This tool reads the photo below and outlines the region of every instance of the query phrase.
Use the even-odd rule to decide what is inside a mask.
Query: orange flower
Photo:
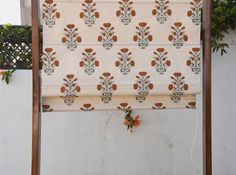
[[[138,114],[134,119],[131,115],[131,113],[132,111],[129,112],[126,112],[126,115],[124,119],[123,124],[127,126],[127,130],[128,130],[132,133],[133,131],[132,130],[134,126],[137,127],[140,125],[140,122]]]
[[[5,73],[5,71],[0,71],[0,76],[3,76]]]
[[[125,119],[123,122],[123,124],[128,125],[128,120]]]
[[[137,127],[141,124],[140,123],[139,116],[136,116],[134,120],[134,126]]]

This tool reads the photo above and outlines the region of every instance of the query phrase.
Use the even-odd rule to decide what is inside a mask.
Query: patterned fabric
[[[78,110],[87,111],[116,109],[120,110],[133,109],[156,109],[181,108],[194,109],[196,105],[195,100],[196,94],[200,92],[201,53],[200,44],[201,12],[202,2],[198,0],[41,0],[41,9],[43,28],[43,49],[44,53],[42,57],[43,66],[42,79],[43,111],[74,111]]]

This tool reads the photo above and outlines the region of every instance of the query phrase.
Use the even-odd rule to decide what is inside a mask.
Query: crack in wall
[[[104,172],[105,159],[107,151],[107,146],[106,148],[107,142],[107,133],[109,129],[109,125],[113,115],[113,113],[109,114],[111,113],[108,113],[108,118],[105,123],[104,135],[102,139],[103,143],[103,148],[102,146],[103,150],[102,159],[100,167],[100,174],[102,175],[106,174]]]

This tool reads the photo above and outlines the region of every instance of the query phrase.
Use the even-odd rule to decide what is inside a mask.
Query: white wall
[[[20,4],[21,8],[20,6],[21,12],[21,24],[24,25],[30,25],[31,23],[31,0],[20,0]]]
[[[201,163],[202,159],[201,144],[201,101],[199,96],[198,111],[184,110],[146,111],[135,111],[140,115],[142,120],[141,127],[135,130],[134,134],[130,134],[122,124],[122,112],[111,112],[113,111],[86,113],[81,112],[65,113],[51,113],[43,114],[42,119],[42,166],[41,175],[99,175],[202,175],[202,170]],[[31,71],[17,71],[14,76],[12,81],[8,87],[4,83],[0,83],[0,175],[30,175],[31,149]],[[235,92],[236,86],[235,78],[236,54],[236,45],[231,43],[229,54],[221,58],[218,54],[214,54],[213,65],[213,175],[236,175],[236,169],[235,165],[236,155],[234,134],[236,131],[236,112],[234,109],[236,96]],[[235,43],[236,35],[233,37],[229,37],[230,42]]]
[[[16,25],[20,25],[21,23],[21,16],[20,5],[20,1],[18,0],[9,0],[5,1],[1,1],[0,10],[0,23],[1,25],[11,23],[9,24]]]

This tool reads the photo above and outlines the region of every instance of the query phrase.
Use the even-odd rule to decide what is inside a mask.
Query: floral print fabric
[[[85,111],[102,110],[151,109],[185,108],[190,109],[196,108],[195,95],[200,92],[201,53],[200,44],[201,12],[202,2],[198,0],[41,0],[41,9],[43,29],[42,83],[43,111],[47,112],[58,111]]]

